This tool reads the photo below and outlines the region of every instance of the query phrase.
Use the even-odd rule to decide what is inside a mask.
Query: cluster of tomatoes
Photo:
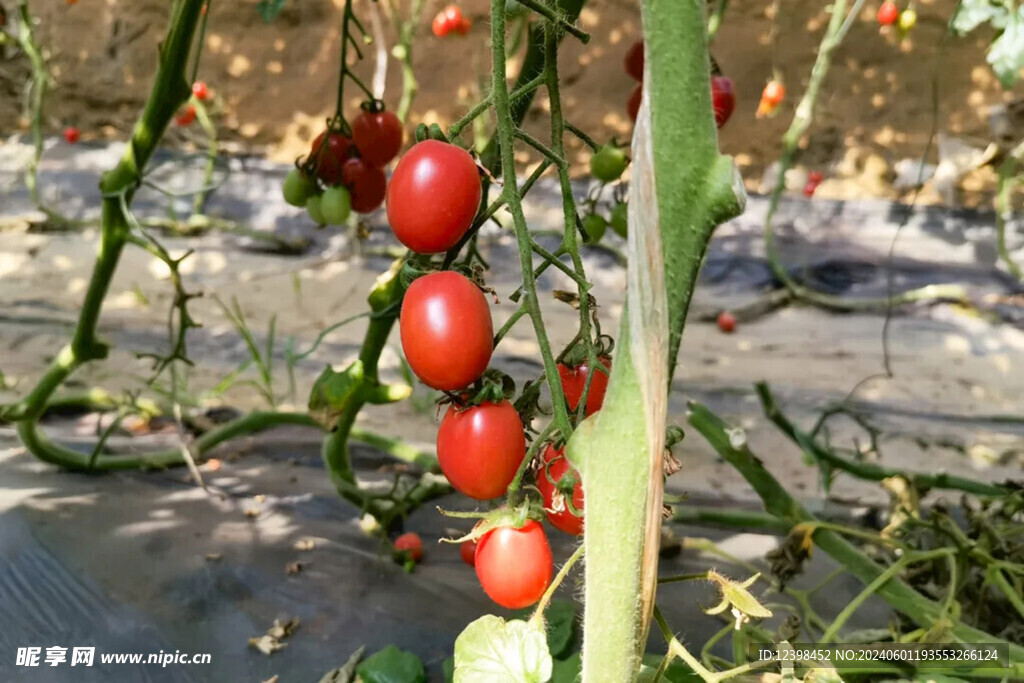
[[[447,393],[449,404],[439,426],[436,443],[439,466],[455,490],[471,498],[483,501],[502,497],[519,472],[527,452],[525,429],[518,411],[507,398],[485,388],[490,379],[482,379],[492,357],[494,333],[489,305],[480,287],[460,272],[445,270],[422,274],[407,287],[399,317],[401,346],[411,371],[427,386]],[[386,208],[389,223],[397,239],[410,250],[423,255],[439,254],[459,245],[473,224],[482,198],[481,174],[472,156],[461,147],[429,138],[413,146],[397,163],[386,193]],[[544,528],[535,520],[512,521],[513,513],[507,513],[474,540],[462,544],[462,559],[474,566],[486,594],[498,604],[508,608],[523,608],[537,601],[550,583],[554,565]],[[582,533],[583,495],[579,476],[556,445],[547,445],[535,480],[548,518],[555,527],[572,534]],[[561,363],[558,370],[570,410],[575,410],[581,401],[590,370],[586,364]],[[584,410],[587,416],[601,408],[608,380],[606,372],[596,371],[591,379]],[[395,548],[415,560],[422,555],[422,542],[413,534],[405,534],[395,541]],[[601,357],[604,371],[610,369],[610,358]]]
[[[464,16],[460,8],[455,5],[448,5],[435,16],[432,22],[431,27],[433,34],[437,37],[444,37],[452,33],[464,36],[468,33],[471,27],[471,23],[469,19]]]
[[[880,5],[876,16],[878,23],[882,26],[888,26],[897,25],[900,30],[904,32],[910,31],[917,24],[917,14],[913,7],[908,7],[901,12],[897,3],[888,0]]]
[[[352,122],[350,130],[333,127],[321,133],[313,142],[308,157],[288,174],[283,185],[283,194],[287,203],[299,207],[305,207],[311,219],[319,225],[341,225],[347,221],[352,211],[359,213],[368,213],[378,208],[385,200],[388,184],[384,169],[398,154],[403,142],[403,128],[397,115],[385,109],[383,102],[375,100],[363,103],[360,112]]]
[[[634,43],[627,52],[624,63],[626,73],[638,82],[627,101],[626,109],[629,116],[635,123],[641,103],[645,45],[643,40],[639,40]],[[723,127],[731,116],[735,108],[736,102],[735,88],[732,79],[719,75],[713,75],[711,79],[712,101],[716,124],[719,129]]]

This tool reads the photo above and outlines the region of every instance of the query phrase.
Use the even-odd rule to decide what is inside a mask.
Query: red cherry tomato
[[[767,83],[762,94],[762,100],[767,104],[773,107],[781,103],[784,99],[786,90],[783,84],[775,79]]]
[[[401,535],[395,540],[394,545],[395,549],[400,552],[406,552],[413,561],[418,563],[423,557],[423,543],[420,536],[412,531]]]
[[[564,393],[571,410],[575,411],[579,403],[586,385],[587,376],[590,369],[585,363],[575,367],[559,364],[558,369]],[[595,369],[591,382],[586,403],[585,415],[589,416],[598,411],[602,407],[608,383],[609,375]],[[601,358],[602,365],[610,371],[611,367],[611,358]]]
[[[568,534],[579,535],[583,534],[583,511],[584,499],[581,479],[579,474],[568,461],[564,454],[564,449],[556,449],[549,444],[542,457],[542,467],[537,475],[536,484],[542,496],[548,519],[554,527]],[[558,485],[563,480],[566,489],[569,482],[574,481],[570,492]],[[569,498],[577,514],[573,512],[568,503]],[[556,501],[556,492],[560,492],[560,500]]]
[[[543,595],[550,583],[553,571],[552,553],[542,526],[537,521],[529,520],[522,528],[504,527],[495,528],[480,539],[475,558],[476,573],[486,594],[497,604],[508,609],[521,609],[536,603]]]
[[[363,158],[356,157],[346,160],[342,168],[342,184],[349,189],[351,196],[351,208],[358,213],[368,213],[378,208],[384,202],[387,186],[387,181],[384,171],[367,163]]]
[[[722,311],[717,318],[717,324],[720,330],[724,333],[732,333],[736,326],[736,320],[733,314],[727,311]]]
[[[388,184],[386,201],[387,215],[394,234],[403,245],[417,253],[432,254],[446,251],[457,243],[471,225],[479,207],[482,192],[478,168],[469,153],[457,146],[433,140],[426,140],[415,145],[401,157]]]
[[[193,94],[199,101],[205,101],[208,97],[209,93],[207,85],[202,81],[197,81],[193,84],[192,89]]]
[[[627,102],[626,109],[631,120],[635,122],[637,118],[642,98],[642,84],[637,84],[631,94]]]
[[[194,105],[188,104],[176,115],[175,120],[176,124],[183,127],[191,124],[196,118],[196,110]]]
[[[65,139],[69,144],[73,144],[77,143],[80,137],[80,132],[77,127],[69,126],[63,131],[63,135]]]
[[[813,197],[816,191],[818,184],[808,181],[803,188],[803,192],[804,196],[809,198]]]
[[[526,445],[523,426],[520,417],[508,399],[498,403],[484,402],[479,405],[462,408],[451,406],[442,421],[437,436],[438,461],[442,471],[457,491],[477,500],[489,500],[503,495],[525,457]]]
[[[734,85],[731,78],[719,76],[715,76],[711,78],[712,94],[712,101],[716,124],[717,128],[722,128],[731,116],[735,108],[736,100]]]
[[[354,120],[352,124],[353,141],[358,149],[361,157],[373,166],[382,168],[398,155],[402,145],[403,137],[403,131],[402,124],[394,113],[385,110],[373,112],[364,109]]]
[[[338,185],[342,179],[342,170],[344,163],[350,156],[351,140],[343,134],[338,132],[331,132],[325,131],[318,136],[312,144],[309,158],[315,167],[317,176],[329,186]]]
[[[450,391],[464,388],[480,377],[487,368],[493,348],[493,330],[489,307],[483,293],[465,277],[453,271],[444,271],[426,275],[415,280],[408,289],[403,300],[400,316],[400,334],[403,351],[412,370],[426,385],[439,390]]]
[[[627,52],[625,57],[624,64],[625,72],[634,79],[642,82],[644,70],[644,41],[640,40],[634,43]]]
[[[824,174],[820,171],[815,170],[808,173],[808,182],[813,184],[818,185],[824,180]]]
[[[895,2],[887,1],[881,4],[877,12],[877,20],[880,25],[886,26],[894,24],[898,20],[900,12]]]
[[[470,30],[471,22],[463,14],[460,8],[455,5],[448,5],[437,14],[432,22],[432,31],[436,37],[443,37],[454,31],[461,35],[465,35]]]
[[[466,541],[460,544],[460,555],[463,562],[471,567],[475,566],[475,555],[478,545],[477,541]]]

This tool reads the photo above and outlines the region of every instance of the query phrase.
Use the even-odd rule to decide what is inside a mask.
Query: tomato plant
[[[517,412],[508,400],[495,403],[487,401],[480,404],[463,407],[456,405],[450,407],[442,420],[437,436],[438,461],[442,471],[457,491],[477,500],[489,500],[503,495],[515,476],[525,456],[526,444],[523,425]]]
[[[537,521],[529,520],[520,528],[505,525],[494,529],[480,538],[475,556],[475,568],[482,587],[487,595],[496,603],[508,609],[521,609],[536,603],[541,597],[550,583],[553,571],[553,558],[547,538],[541,525]]]
[[[451,271],[444,271],[426,275],[415,280],[405,294],[400,315],[400,331],[403,351],[412,370],[426,385],[439,390],[452,391],[465,388],[481,376],[489,363],[493,347],[493,330],[490,312],[486,299],[478,287],[461,274]]]
[[[568,461],[562,448],[557,449],[552,445],[548,445],[542,456],[541,465],[536,478],[537,487],[541,494],[547,518],[555,528],[572,535],[581,535],[583,531],[583,513],[584,497],[581,479],[578,472]]]
[[[479,207],[482,191],[478,169],[470,154],[458,146],[433,140],[426,140],[415,145],[399,160],[387,188],[386,207],[389,223],[395,235],[402,244],[416,252],[426,254],[444,252],[456,244],[470,227]]]

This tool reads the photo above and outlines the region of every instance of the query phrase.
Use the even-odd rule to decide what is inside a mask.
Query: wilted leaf
[[[455,658],[454,683],[544,683],[550,679],[553,665],[547,644],[545,633],[538,627],[529,622],[517,620],[507,622],[499,617],[487,615],[469,624],[455,642]]]
[[[314,383],[310,396],[308,406],[310,415],[328,431],[333,430],[341,413],[358,392],[363,383],[364,369],[361,361],[356,360],[341,372],[336,372],[328,365]]]
[[[285,648],[286,644],[282,643],[277,639],[269,635],[264,635],[257,638],[249,638],[248,644],[268,656],[275,652]]]
[[[349,658],[344,665],[328,672],[320,679],[319,683],[352,683],[355,677],[356,672],[356,668],[365,650],[365,647],[359,647]]]

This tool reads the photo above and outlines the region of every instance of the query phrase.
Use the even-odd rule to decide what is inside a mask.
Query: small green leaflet
[[[539,627],[529,622],[518,620],[507,621],[494,615],[485,615],[468,625],[455,642],[453,683],[546,683],[551,678],[553,665],[547,644],[545,632]]]
[[[576,621],[576,606],[574,602],[562,600],[553,600],[545,611],[545,617],[548,649],[552,657],[557,658],[562,657],[574,640]],[[528,609],[513,613],[516,618],[528,619],[533,610]]]

